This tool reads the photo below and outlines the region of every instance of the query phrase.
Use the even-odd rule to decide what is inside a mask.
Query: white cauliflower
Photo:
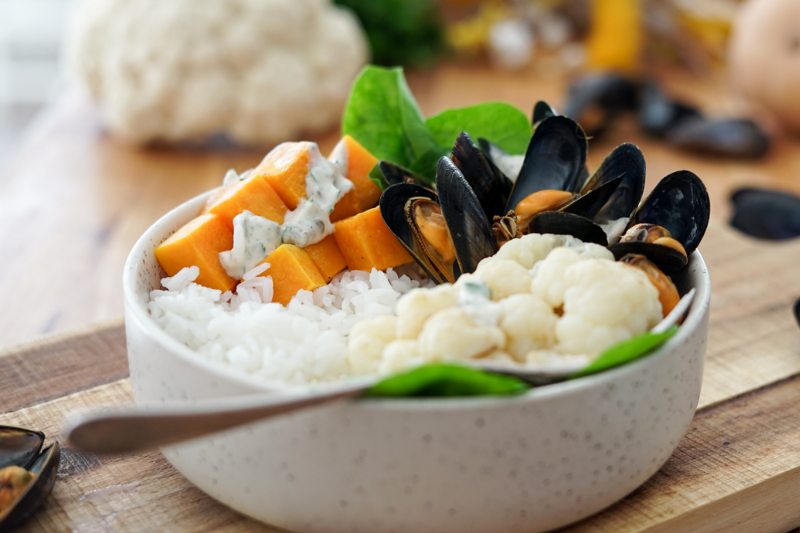
[[[480,262],[473,276],[490,287],[492,300],[499,301],[512,295],[530,292],[530,286],[533,279],[528,270],[517,262],[512,260],[491,258],[487,258]],[[457,282],[458,283],[466,276],[462,276]]]
[[[381,315],[374,318],[357,322],[353,327],[349,335],[347,361],[352,374],[373,374],[379,371],[381,365],[384,348],[396,338],[395,334],[397,322],[397,317],[393,315]]]
[[[581,243],[581,246],[556,248],[543,260],[537,263],[533,269],[533,280],[531,284],[530,292],[542,298],[554,308],[559,308],[564,302],[565,283],[563,278],[566,270],[570,265],[590,259],[600,259],[612,262],[614,258],[612,253],[605,248],[598,245]]]
[[[430,289],[421,288],[412,290],[400,298],[397,303],[396,310],[398,319],[397,324],[397,337],[401,339],[416,339],[428,318],[439,310],[458,305],[459,290],[451,284],[443,284]]]
[[[570,264],[563,273],[563,316],[559,319],[555,330],[557,343],[556,347],[561,353],[595,355],[612,345],[644,332],[657,324],[663,318],[657,290],[641,270],[618,262],[590,259]]]
[[[425,360],[419,353],[417,340],[410,340],[398,339],[391,342],[384,348],[382,361],[378,370],[380,374],[386,374],[398,371],[406,368],[423,364]]]
[[[539,297],[529,294],[517,294],[502,301],[503,317],[499,325],[507,336],[507,344],[506,349],[518,362],[525,362],[530,351],[551,348],[555,342],[555,329],[558,317],[550,306]]]
[[[418,341],[419,354],[427,361],[455,360],[479,357],[505,347],[506,341],[505,335],[499,327],[483,326],[476,324],[465,310],[459,307],[454,307],[442,310],[436,313],[427,320],[420,334]]]
[[[511,240],[502,246],[498,252],[490,259],[506,259],[515,261],[527,269],[533,268],[534,264],[546,258],[551,251],[556,248],[565,246],[582,248],[584,243],[578,239],[568,235],[538,234],[527,234],[520,238]]]
[[[221,132],[244,144],[271,144],[298,137],[303,133],[326,130],[338,121],[352,82],[367,58],[367,45],[358,23],[351,13],[331,5],[330,0],[220,0],[199,3],[193,0],[80,0],[75,7],[67,54],[71,70],[103,108],[110,131],[123,140],[138,144],[154,141],[203,140]]]

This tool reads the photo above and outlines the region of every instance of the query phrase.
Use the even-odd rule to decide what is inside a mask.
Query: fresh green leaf
[[[388,184],[379,167],[377,163],[371,170],[368,176],[371,181],[382,191],[386,190]]]
[[[432,363],[393,375],[379,382],[364,393],[365,397],[447,397],[493,395],[511,395],[523,393],[530,389],[529,385],[514,377],[489,373],[460,365],[439,363]]]
[[[377,158],[387,160],[409,168],[424,155],[436,149],[437,145],[407,84],[401,67],[388,69],[374,66],[367,66],[355,82],[343,116],[342,130],[343,134],[349,134]]]
[[[456,109],[448,110],[430,118],[426,122],[438,145],[452,148],[456,138],[461,131],[466,131],[473,139],[484,138],[489,140],[510,154],[524,154],[531,138],[531,124],[526,114],[517,108],[509,104],[500,102],[488,102],[482,104]]]
[[[451,148],[443,147],[436,147],[424,154],[410,166],[409,170],[411,170],[426,182],[430,184],[434,184],[436,179],[436,170],[440,158],[444,156],[449,156],[451,152]]]
[[[586,367],[572,375],[570,379],[584,376],[602,371],[637,359],[652,351],[674,335],[678,330],[678,326],[674,326],[662,334],[647,332],[617,344],[609,348],[590,364]]]

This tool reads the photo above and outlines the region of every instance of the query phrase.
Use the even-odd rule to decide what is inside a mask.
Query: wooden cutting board
[[[668,532],[783,533],[800,526],[800,330],[792,317],[791,304],[800,291],[800,242],[768,244],[747,239],[718,223],[712,223],[702,247],[714,283],[706,369],[698,415],[673,456],[655,476],[621,502],[593,517],[563,530],[572,533],[657,533]],[[239,515],[203,494],[172,468],[159,452],[125,457],[90,457],[65,447],[56,487],[46,506],[19,530],[24,531],[278,531]],[[50,337],[0,352],[0,412],[0,423],[39,429],[63,443],[59,433],[65,413],[103,405],[132,406],[123,325],[117,321],[83,331]]]

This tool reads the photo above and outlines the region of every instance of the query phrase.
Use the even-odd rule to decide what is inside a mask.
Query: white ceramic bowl
[[[693,253],[686,275],[675,281],[680,288],[696,287],[697,295],[687,319],[676,335],[656,352],[632,364],[581,379],[540,388],[515,398],[360,401],[255,424],[163,450],[168,460],[193,483],[218,500],[253,518],[295,531],[324,532],[537,532],[559,527],[591,515],[625,496],[654,474],[670,456],[689,427],[699,398],[707,334],[710,282],[705,263],[699,253]],[[137,405],[168,404],[283,389],[282,384],[261,384],[199,357],[161,330],[147,312],[148,295],[164,275],[153,255],[154,247],[198,213],[206,194],[175,208],[151,227],[134,246],[124,270],[124,295],[130,373]]]

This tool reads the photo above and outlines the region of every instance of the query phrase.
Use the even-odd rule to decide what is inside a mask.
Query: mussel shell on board
[[[744,119],[718,119],[697,118],[683,120],[668,131],[666,138],[667,142],[676,148],[704,155],[749,159],[762,157],[769,151],[770,140],[766,133],[753,121]]]
[[[580,180],[583,175],[588,147],[586,135],[576,122],[564,116],[555,116],[543,120],[536,129],[529,144],[522,167],[506,206],[506,211],[515,209],[519,202],[531,194],[544,190],[558,190],[576,192],[581,185]]]
[[[600,136],[622,112],[638,110],[640,87],[639,82],[615,73],[590,74],[580,78],[571,84],[568,94],[568,101],[563,110],[565,115],[570,117],[579,122],[589,136]]]
[[[629,218],[639,205],[643,195],[645,183],[646,171],[645,158],[637,146],[628,143],[624,143],[613,150],[606,158],[598,168],[585,182],[581,190],[582,195],[595,189],[612,180],[621,177],[622,181],[607,201],[592,218],[594,222],[600,225],[623,218]]]
[[[0,426],[0,469],[13,465],[19,466],[25,468],[33,464],[40,452],[46,436],[41,432],[14,427],[6,426]]]
[[[441,157],[437,167],[436,180],[442,212],[452,239],[461,273],[473,273],[482,259],[492,256],[499,250],[494,234],[478,199],[458,167],[448,157]]]
[[[638,116],[639,124],[646,133],[655,137],[660,138],[666,135],[670,129],[687,119],[703,118],[698,109],[686,103],[671,99],[664,93],[656,83],[651,82],[642,87]]]
[[[734,212],[730,222],[731,226],[753,237],[769,240],[782,240],[800,237],[800,197],[779,191],[754,188],[743,188],[734,192],[731,197],[734,208]]]
[[[452,151],[451,159],[461,172],[478,199],[490,226],[495,216],[501,216],[506,214],[505,208],[508,198],[513,187],[513,183],[487,158],[466,132],[461,132],[457,138]]]

